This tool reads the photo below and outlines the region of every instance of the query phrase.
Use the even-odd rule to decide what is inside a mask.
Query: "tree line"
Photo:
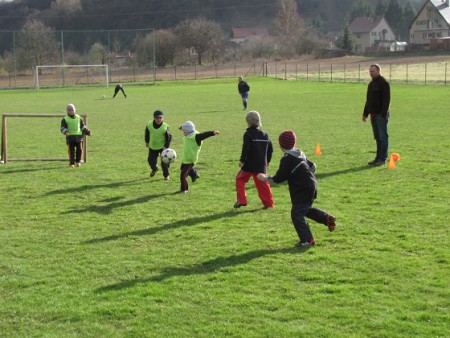
[[[416,13],[416,8],[412,0],[341,0],[338,5],[336,1],[290,0],[279,0],[267,1],[249,0],[245,1],[219,0],[205,4],[201,1],[154,1],[150,7],[140,0],[109,0],[107,4],[102,0],[93,1],[81,0],[22,0],[0,5],[2,12],[10,15],[0,15],[0,26],[4,26],[8,20],[15,19],[15,23],[25,20],[20,29],[16,44],[16,59],[12,61],[12,41],[6,34],[0,34],[0,47],[2,51],[0,66],[8,70],[13,66],[22,69],[32,68],[36,65],[61,62],[61,42],[56,31],[71,31],[91,29],[100,31],[107,29],[116,31],[107,43],[100,33],[74,33],[69,43],[65,42],[65,64],[104,63],[109,52],[135,51],[135,58],[128,60],[138,66],[155,66],[163,67],[170,64],[186,64],[192,62],[191,57],[186,51],[194,49],[196,63],[238,61],[248,58],[279,58],[287,59],[306,54],[312,54],[318,57],[330,43],[325,22],[330,11],[347,8],[346,16],[341,20],[342,32],[338,45],[351,51],[351,41],[348,43],[348,25],[354,17],[384,15],[398,36],[404,37],[408,36],[407,27]],[[255,22],[253,26],[264,26],[269,28],[271,37],[256,38],[240,46],[229,42],[228,33],[234,22],[245,23],[244,27],[251,26],[252,20],[259,20],[260,25]],[[157,23],[156,31],[148,32],[120,33],[121,29],[148,27],[148,22]],[[153,65],[153,54],[157,58]],[[247,19],[240,21],[241,16]],[[315,16],[307,15],[315,12]]]

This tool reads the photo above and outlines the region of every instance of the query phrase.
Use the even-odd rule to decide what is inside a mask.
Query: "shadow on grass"
[[[212,110],[210,111],[201,111],[195,113],[198,114],[196,113],[202,114],[207,114],[224,113],[229,113],[235,111],[233,110]]]
[[[151,200],[170,195],[174,195],[176,193],[170,193],[166,194],[157,194],[153,195],[145,196],[131,200],[121,201],[123,202],[117,202],[124,197],[116,197],[110,200],[113,201],[107,205],[101,206],[95,205],[91,206],[81,209],[75,209],[68,211],[62,213],[62,214],[83,213],[90,212],[94,212],[102,214],[110,214],[114,209],[128,206],[132,205],[145,203]],[[108,200],[103,200],[106,201]]]
[[[162,272],[154,276],[146,278],[138,278],[123,281],[96,289],[95,292],[99,293],[124,289],[132,287],[138,284],[143,284],[151,282],[160,282],[166,279],[174,277],[209,274],[222,269],[244,264],[267,255],[284,254],[298,254],[305,253],[307,249],[287,248],[280,249],[267,249],[251,251],[243,254],[220,257],[195,265],[188,267],[169,267],[162,270]]]
[[[320,173],[316,174],[316,178],[319,179],[321,179],[333,176],[347,174],[363,171],[375,168],[375,166],[364,165],[364,166],[348,168],[349,169],[340,170],[332,172],[326,173]]]
[[[83,242],[83,244],[92,244],[116,240],[130,236],[143,236],[152,235],[159,232],[178,228],[183,227],[188,227],[193,226],[197,224],[204,223],[224,218],[227,218],[239,215],[239,214],[255,212],[260,211],[260,209],[251,209],[253,210],[238,211],[240,212],[234,210],[217,214],[198,217],[188,219],[184,219],[171,223],[166,224],[162,226],[142,229],[124,233],[117,235],[113,235],[100,238],[96,238]]]
[[[0,170],[1,173],[4,174],[27,173],[26,172],[46,171],[51,170],[59,170],[63,168],[62,167],[58,165],[58,166],[47,167],[49,166],[38,168],[34,168],[16,169],[12,169]]]
[[[71,194],[83,192],[88,190],[104,188],[116,188],[127,185],[133,185],[147,180],[147,178],[141,178],[136,180],[121,182],[116,182],[107,184],[89,185],[84,185],[79,187],[75,187],[70,189],[60,189],[48,192],[43,196],[46,196],[62,194]]]

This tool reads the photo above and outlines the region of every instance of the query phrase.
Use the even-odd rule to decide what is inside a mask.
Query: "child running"
[[[272,143],[267,133],[261,129],[261,119],[260,114],[256,111],[249,111],[246,116],[247,128],[243,138],[243,144],[239,164],[240,170],[236,177],[236,183],[237,201],[234,205],[234,208],[239,208],[247,205],[247,197],[245,189],[246,184],[249,180],[252,177],[258,192],[258,195],[263,204],[264,208],[274,208],[274,202],[269,182],[263,182],[257,179],[258,173],[266,173],[266,169],[270,162],[272,157],[273,149]]]
[[[258,178],[262,181],[274,183],[281,183],[287,180],[292,204],[291,213],[292,221],[300,240],[295,247],[310,247],[315,245],[315,241],[305,218],[305,216],[319,223],[326,225],[330,232],[334,231],[336,218],[333,216],[317,208],[313,208],[312,205],[317,196],[317,182],[314,174],[315,168],[315,164],[307,159],[305,155],[302,151],[295,147],[296,141],[296,136],[293,131],[287,130],[280,134],[279,139],[281,150],[285,153],[280,162],[279,168],[274,177],[262,173],[258,174]]]
[[[188,193],[188,185],[187,176],[191,177],[192,182],[195,182],[200,177],[198,174],[197,169],[193,166],[197,163],[202,144],[202,141],[210,137],[221,134],[219,131],[210,131],[199,133],[195,128],[194,123],[190,121],[186,121],[178,128],[183,132],[184,136],[183,141],[183,155],[182,159],[180,179],[181,183],[180,193]]]

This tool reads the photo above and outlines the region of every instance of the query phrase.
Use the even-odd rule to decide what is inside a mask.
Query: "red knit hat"
[[[296,136],[294,132],[290,130],[286,130],[279,135],[279,143],[282,149],[289,150],[293,148],[294,148],[296,141]]]

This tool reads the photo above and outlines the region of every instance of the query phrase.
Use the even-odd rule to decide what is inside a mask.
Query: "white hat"
[[[68,104],[66,109],[69,110],[74,110],[72,111],[76,112],[76,109],[74,105],[72,104]]]
[[[179,129],[185,132],[190,133],[194,131],[195,131],[195,127],[194,123],[190,121],[185,121]]]

